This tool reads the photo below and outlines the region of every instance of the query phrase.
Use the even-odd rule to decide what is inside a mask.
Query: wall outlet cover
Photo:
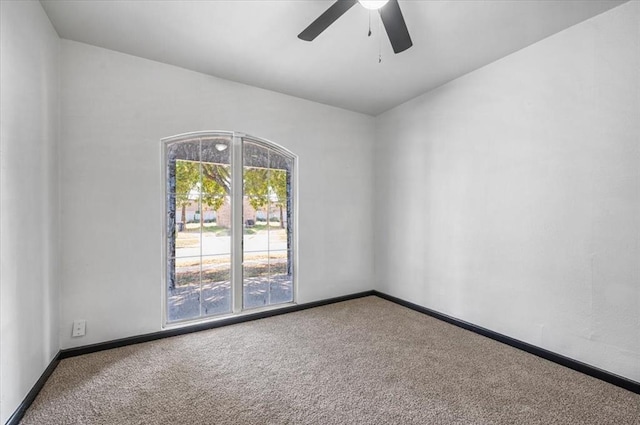
[[[85,335],[86,327],[86,320],[75,320],[73,324],[72,337],[80,337]]]

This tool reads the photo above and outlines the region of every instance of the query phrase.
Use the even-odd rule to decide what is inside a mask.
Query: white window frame
[[[161,275],[162,329],[169,329],[182,327],[265,311],[281,309],[297,304],[298,294],[298,156],[280,145],[271,141],[239,132],[227,131],[199,131],[180,134],[161,139],[162,201],[162,254]],[[167,203],[168,195],[167,154],[168,146],[173,143],[201,138],[217,137],[227,137],[231,139],[231,162],[232,175],[230,196],[231,200],[231,303],[232,309],[230,313],[169,322],[168,317],[167,271],[168,259]],[[291,190],[292,201],[291,209],[292,223],[291,251],[293,267],[292,276],[292,302],[247,309],[243,309],[243,196],[244,192],[243,181],[243,154],[242,150],[244,140],[258,144],[292,159],[291,180]],[[236,194],[240,187],[240,196]]]

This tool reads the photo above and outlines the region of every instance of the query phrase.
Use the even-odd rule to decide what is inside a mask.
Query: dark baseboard
[[[8,425],[18,425],[26,411],[33,402],[44,385],[57,366],[60,361],[60,352],[58,352],[29,392],[25,398],[5,424]]]
[[[238,316],[228,318],[181,328],[172,329],[136,336],[130,337],[73,348],[60,350],[60,359],[72,357],[115,348],[191,333],[260,319],[294,312],[335,303],[364,297],[374,295],[374,290],[357,293],[303,304],[292,305],[287,307]]]
[[[279,309],[238,316],[188,327],[168,330],[69,349],[59,351],[13,414],[7,421],[5,425],[18,425],[23,416],[61,360],[67,358],[129,345],[231,325],[308,309],[374,295],[443,321],[498,341],[590,376],[597,378],[635,393],[640,394],[640,383],[628,379],[589,365],[481,327],[375,290],[371,290],[354,294],[286,307]]]
[[[362,292],[313,302],[289,306],[283,308],[239,316],[212,322],[204,323],[193,326],[157,332],[74,348],[61,350],[59,351],[20,405],[8,420],[5,425],[18,425],[23,416],[61,360],[67,358],[76,356],[144,342],[221,327],[294,312],[331,304],[374,295],[374,290]]]
[[[374,290],[374,295],[424,314],[497,341],[577,371],[625,389],[640,395],[640,383],[581,362],[533,345],[453,317],[381,292]]]

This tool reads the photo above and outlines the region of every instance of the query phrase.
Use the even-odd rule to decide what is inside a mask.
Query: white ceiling
[[[449,81],[622,3],[627,0],[398,0],[415,46],[395,56],[384,31],[379,31],[377,12],[372,15],[373,36],[367,37],[369,12],[357,4],[311,43],[300,40],[296,36],[332,4],[333,0],[307,1],[202,1],[115,1],[41,0],[44,7],[60,37],[98,46],[331,105],[372,115],[376,115]],[[378,63],[379,48],[382,54],[382,62]]]

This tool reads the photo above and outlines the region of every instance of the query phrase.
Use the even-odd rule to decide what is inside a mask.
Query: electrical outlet
[[[86,320],[77,320],[73,322],[73,326],[72,337],[80,337],[85,335],[86,327]]]

